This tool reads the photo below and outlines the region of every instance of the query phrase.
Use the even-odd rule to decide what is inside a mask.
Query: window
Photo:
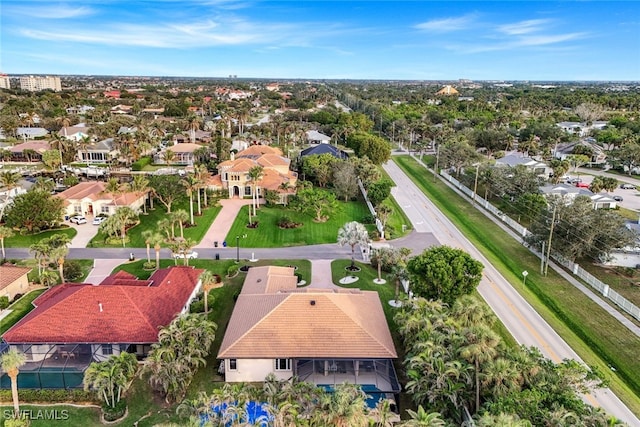
[[[248,196],[252,194],[251,192],[251,188],[250,186],[246,186],[245,189],[244,194]]]
[[[107,214],[111,213],[110,212],[109,206],[104,205],[102,206],[101,207],[101,213]]]
[[[82,214],[82,207],[79,205],[75,205],[74,208],[74,212],[77,214]]]
[[[102,354],[105,355],[111,355],[113,354],[112,345],[110,344],[102,344]]]
[[[237,370],[237,359],[229,359],[229,369],[230,371],[234,371]]]
[[[276,371],[290,371],[291,369],[291,359],[275,359],[275,367]]]

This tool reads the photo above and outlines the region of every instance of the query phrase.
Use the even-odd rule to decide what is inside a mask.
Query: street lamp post
[[[526,270],[522,272],[523,280],[523,286],[527,287],[526,286],[526,279],[528,275],[528,270],[527,272]]]
[[[479,169],[480,163],[477,163],[473,166],[476,166],[476,171],[475,175],[474,188],[473,193],[472,204],[475,205],[478,182]]]
[[[240,235],[236,236],[236,244],[237,252],[236,263],[239,263],[239,241]]]

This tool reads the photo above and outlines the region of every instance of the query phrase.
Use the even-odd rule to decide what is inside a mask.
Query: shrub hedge
[[[46,403],[81,402],[97,402],[95,392],[85,391],[82,389],[19,389],[19,395],[21,403]],[[5,403],[12,403],[12,397],[11,390],[5,389],[0,390],[0,402]]]
[[[131,169],[134,171],[139,171],[143,170],[144,167],[151,164],[152,162],[152,158],[150,157],[143,157],[136,161],[136,162],[132,163]]]

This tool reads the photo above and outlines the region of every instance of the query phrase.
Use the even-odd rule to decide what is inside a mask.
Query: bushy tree
[[[149,186],[152,190],[152,195],[160,201],[167,208],[167,213],[171,213],[171,208],[173,203],[186,198],[186,194],[181,178],[177,175],[158,175],[149,177]]]
[[[53,228],[59,225],[62,219],[64,208],[62,199],[54,196],[46,192],[36,190],[21,194],[15,197],[12,204],[7,209],[5,215],[6,227],[25,229],[29,232]]]
[[[474,259],[467,253],[459,249],[446,246],[439,246],[427,249],[421,254],[410,259],[407,264],[411,289],[415,295],[429,299],[440,300],[447,304],[451,304],[460,296],[473,292],[481,280],[483,267],[482,263]]]
[[[375,207],[379,206],[381,203],[389,197],[391,193],[391,189],[394,185],[393,181],[385,178],[377,181],[370,184],[367,190],[367,196],[370,201],[373,205]]]
[[[340,161],[335,163],[333,169],[333,187],[338,197],[342,198],[345,202],[355,197],[358,193],[358,187],[357,178],[354,165],[352,163],[345,161]]]
[[[308,214],[312,216],[316,222],[326,222],[338,207],[338,203],[334,194],[331,192],[325,190],[313,188],[305,188],[299,190],[293,198],[291,205],[294,209]]]
[[[373,164],[380,165],[389,160],[391,155],[391,146],[388,141],[376,135],[365,133],[354,133],[347,138],[347,145],[355,151],[356,155],[361,156],[367,156]]]

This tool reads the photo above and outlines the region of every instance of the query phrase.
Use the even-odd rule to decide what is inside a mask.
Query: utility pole
[[[551,245],[553,233],[555,223],[555,219],[557,207],[557,204],[555,204],[552,216],[552,223],[551,221],[549,236],[547,248],[546,262],[545,266],[544,275],[547,276],[548,270],[549,261],[550,259]]]
[[[475,206],[476,197],[478,182],[479,169],[480,163],[477,163],[476,165],[476,169],[474,185],[473,196],[472,201],[472,205]]]
[[[436,159],[434,173],[434,182],[436,182],[437,177],[439,174],[438,170],[439,162],[439,149],[440,145],[438,144],[436,144]]]

